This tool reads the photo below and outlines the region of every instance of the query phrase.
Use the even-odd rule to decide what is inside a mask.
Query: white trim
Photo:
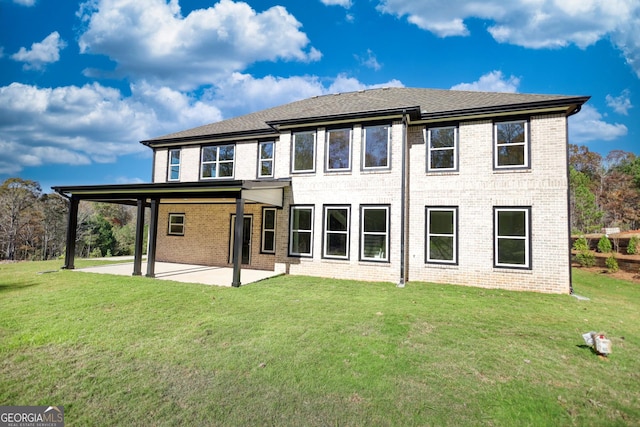
[[[494,139],[493,143],[494,159],[494,169],[530,168],[530,162],[529,155],[530,151],[529,128],[529,121],[525,119],[517,120],[498,122],[494,122]],[[524,142],[511,142],[504,144],[498,144],[498,126],[508,124],[512,124],[515,123],[524,123]],[[523,164],[507,165],[499,165],[499,147],[515,147],[522,146],[524,151],[523,156]]]
[[[295,132],[292,134],[291,151],[291,173],[311,173],[315,172],[316,164],[316,131],[304,131],[302,132]],[[313,138],[313,142],[312,165],[312,169],[296,169],[296,156],[295,158],[296,150],[296,135],[301,135],[304,134],[311,134]]]
[[[175,149],[169,149],[168,151],[167,182],[175,182],[180,181],[181,171],[181,162],[182,158],[181,148]],[[178,152],[178,163],[176,164],[171,163],[172,159],[172,152]],[[172,167],[178,167],[178,178],[171,178]]]
[[[458,137],[458,126],[443,126],[441,127],[436,127],[425,129],[427,142],[427,172],[458,171],[458,148],[459,144]],[[442,130],[445,129],[453,129],[454,133],[454,143],[453,147],[449,147],[433,148],[432,149],[431,144],[432,130]],[[452,151],[453,159],[453,167],[449,168],[431,168],[432,151]]]
[[[324,205],[323,244],[323,258],[336,259],[341,259],[345,260],[349,259],[350,249],[350,229],[351,207],[346,205]],[[345,220],[346,218],[346,231],[338,230],[328,230],[329,219],[328,210],[342,210],[346,211]],[[329,234],[336,235],[344,235],[346,239],[345,255],[335,255],[327,253],[329,240],[328,237]]]
[[[289,256],[294,256],[313,257],[313,248],[314,226],[314,206],[310,205],[293,205],[290,207],[289,230]],[[310,229],[293,229],[294,222],[293,220],[294,212],[299,210],[306,210],[310,211],[311,218],[310,219]],[[293,239],[294,233],[307,233],[310,235],[309,252],[293,252]]]
[[[235,144],[228,144],[224,145],[204,146],[201,149],[201,151],[200,180],[233,179],[235,172],[235,156],[236,152],[235,148]],[[233,160],[220,160],[220,149],[224,147],[233,147]],[[232,174],[229,176],[219,176],[220,164],[228,164],[230,163],[232,164]],[[210,177],[204,177],[203,174],[205,165],[216,165],[216,176]],[[204,162],[204,152],[208,149],[215,149],[215,160]]]
[[[351,170],[352,144],[352,133],[353,133],[351,128],[342,128],[338,129],[328,129],[326,132],[325,168],[327,172],[332,172],[347,171]],[[329,162],[330,164],[330,144],[331,146],[330,135],[334,132],[344,132],[348,132],[348,150],[347,167],[337,168],[331,168]]]
[[[426,227],[425,231],[426,247],[426,263],[434,263],[457,264],[457,256],[458,232],[457,228],[458,224],[457,219],[457,207],[426,207]],[[452,238],[453,243],[452,246],[452,259],[448,260],[440,259],[431,259],[430,242],[430,237],[443,237]],[[436,212],[452,212],[452,224],[453,232],[452,234],[440,233],[430,233],[430,228],[431,218],[430,213],[435,211]]]
[[[361,206],[360,233],[360,259],[364,261],[370,261],[387,262],[389,261],[390,239],[390,207],[387,205],[368,205],[366,206]],[[364,225],[365,216],[367,210],[384,210],[386,214],[385,223],[386,228],[385,232],[365,232]],[[384,255],[380,251],[377,256],[365,256],[365,235],[378,236],[385,236],[385,242]]]
[[[258,144],[258,169],[257,174],[258,178],[266,178],[274,176],[275,164],[275,141],[269,140],[271,141],[263,141]],[[271,158],[262,158],[262,146],[266,144],[272,144],[272,154]],[[271,162],[271,174],[267,175],[262,175],[262,162]]]
[[[530,208],[526,207],[494,207],[494,267],[521,268],[530,268],[531,259],[530,248],[531,248],[530,231],[531,226],[530,219]],[[518,240],[522,240],[525,244],[524,248],[525,252],[524,257],[524,264],[517,264],[499,263],[499,242],[501,239]],[[517,236],[509,235],[501,236],[498,234],[499,230],[499,224],[498,220],[500,212],[524,212],[524,224],[525,236]]]

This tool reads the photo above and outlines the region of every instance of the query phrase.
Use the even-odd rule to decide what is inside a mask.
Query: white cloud
[[[504,92],[513,93],[517,92],[518,87],[520,83],[520,79],[514,76],[505,79],[502,71],[494,70],[480,77],[477,81],[470,83],[461,83],[451,87],[452,90],[478,91],[487,92]]]
[[[142,76],[155,84],[162,84],[187,90],[213,83],[218,79],[244,69],[250,64],[260,61],[316,61],[322,56],[321,52],[310,46],[306,33],[300,31],[301,23],[282,6],[275,6],[258,13],[246,3],[222,0],[210,8],[194,10],[185,17],[181,16],[178,1],[152,0],[90,0],[82,4],[77,14],[86,26],[79,38],[80,52],[106,55],[118,64],[116,72],[136,79]]]
[[[627,135],[628,131],[627,127],[623,124],[617,123],[613,124],[605,122],[601,113],[598,112],[597,109],[589,105],[584,105],[579,113],[569,118],[569,142],[573,144],[579,144],[591,141],[597,141],[599,140],[610,141]]]
[[[609,107],[613,109],[616,113],[621,114],[627,116],[629,108],[630,109],[634,107],[631,103],[629,90],[624,90],[619,97],[614,97],[608,94],[606,97],[606,102]]]
[[[499,42],[513,44],[530,48],[557,48],[574,44],[581,48],[585,48],[608,36],[623,53],[629,64],[640,76],[640,2],[632,0],[488,0],[481,2],[469,0],[450,0],[446,2],[435,0],[379,0],[378,11],[401,17],[406,16],[408,21],[441,37],[469,35],[469,30],[465,23],[467,19],[476,18],[488,21],[487,31]]]
[[[96,83],[82,87],[70,86],[51,89],[16,83],[0,88],[0,150],[3,154],[0,164],[0,173],[16,173],[26,166],[37,166],[45,164],[82,164],[114,162],[118,156],[146,150],[138,141],[219,120],[221,116],[219,109],[167,88],[151,86],[143,82],[131,87],[132,97],[124,97],[119,90],[102,86]]]
[[[27,70],[32,69],[37,70],[42,69],[46,64],[58,62],[60,58],[60,50],[65,48],[67,45],[65,41],[61,39],[58,32],[55,31],[50,34],[41,42],[37,43],[33,43],[29,51],[25,47],[21,47],[18,52],[12,55],[11,58],[20,62],[24,62],[23,68]]]
[[[34,5],[35,4],[35,0],[13,0],[13,2],[20,5],[27,6],[29,7]]]
[[[349,8],[353,5],[352,4],[351,0],[320,0],[323,4],[329,6],[334,5],[341,6],[345,8]]]
[[[382,66],[378,61],[375,54],[373,53],[371,49],[368,49],[365,56],[353,55],[360,63],[362,65],[368,68],[370,68],[376,71],[381,70]]]

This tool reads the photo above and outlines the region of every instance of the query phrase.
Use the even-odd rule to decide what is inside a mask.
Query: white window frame
[[[352,141],[352,133],[353,133],[351,128],[340,128],[338,129],[328,129],[326,132],[326,150],[325,156],[326,160],[325,165],[325,170],[329,172],[351,171]],[[348,132],[348,150],[347,167],[333,168],[330,166],[330,162],[331,134],[335,132]]]
[[[311,173],[315,172],[316,158],[316,153],[317,149],[316,144],[316,131],[304,131],[300,132],[296,132],[292,133],[291,150],[291,173]],[[311,169],[297,169],[296,164],[296,136],[304,134],[308,134],[312,135],[313,139],[312,167]]]
[[[313,257],[314,224],[314,205],[292,205],[290,208],[289,224],[290,222],[289,231],[289,256],[302,257]],[[309,210],[311,214],[310,223],[310,229],[294,229],[294,220],[293,222],[294,212],[298,210]],[[294,234],[306,233],[310,234],[309,252],[305,253],[301,252],[294,252],[293,249]]]
[[[494,207],[494,267],[506,268],[531,269],[531,207]],[[525,236],[520,236],[507,235],[503,236],[499,235],[499,212],[525,212],[524,223]],[[500,240],[508,240],[523,240],[525,244],[524,247],[525,249],[524,264],[499,263],[499,246]]]
[[[262,217],[261,240],[261,253],[270,254],[274,254],[276,251],[276,237],[277,215],[277,208],[262,208]],[[267,233],[273,233],[273,248],[269,249],[265,248],[265,243],[266,239],[265,237]],[[267,228],[266,223],[266,212],[273,212],[273,228]]]
[[[235,156],[236,152],[235,148],[235,144],[225,144],[227,145],[203,146],[201,149],[201,164],[200,179],[203,180],[228,179],[233,179],[235,172]],[[233,160],[220,160],[220,148],[233,147]],[[230,176],[226,176],[220,177],[219,175],[220,165],[232,163],[232,173]],[[204,165],[216,165],[216,177],[204,177]],[[204,162],[204,154],[206,149],[215,149],[215,160],[209,161]]]
[[[390,242],[390,205],[361,205],[360,234],[360,261],[389,262]],[[383,232],[369,232],[365,231],[365,218],[367,210],[384,210],[386,213],[386,230]],[[376,256],[366,256],[365,251],[365,239],[367,235],[378,236],[385,236],[385,244],[384,255],[380,253]]]
[[[167,181],[180,181],[181,165],[181,149],[168,149],[168,158],[167,177]],[[172,153],[174,153],[177,152],[177,157],[178,163],[172,163],[173,158]],[[174,167],[177,168],[177,178],[172,178],[172,171]]]
[[[363,134],[362,141],[362,170],[387,170],[391,168],[391,148],[392,124],[380,124],[382,125],[365,126],[362,130]],[[387,128],[387,144],[386,148],[387,154],[386,161],[388,163],[384,166],[366,166],[367,142],[367,129],[382,127]]]
[[[350,253],[350,231],[351,207],[348,205],[324,205],[323,243],[323,258],[348,260]],[[345,218],[346,216],[346,230],[329,230],[329,211],[336,211],[338,210],[342,210],[346,211]],[[328,254],[329,239],[330,235],[341,235],[345,236],[345,255]]]
[[[259,143],[258,150],[258,178],[268,178],[274,176],[274,170],[275,162],[274,164],[275,152],[275,141],[263,141]],[[268,144],[272,144],[272,154],[271,158],[262,158],[262,147]],[[271,167],[271,174],[262,174],[262,167],[263,163],[270,163]]]
[[[434,127],[426,130],[427,148],[427,172],[433,172],[458,171],[458,126],[442,126],[440,127]],[[454,133],[454,143],[453,147],[440,147],[436,148],[432,147],[432,131],[439,131],[445,129],[453,129]],[[432,154],[435,152],[441,152],[443,151],[451,151],[453,158],[453,167],[447,168],[437,168],[432,167]]]
[[[185,236],[185,231],[186,217],[184,213],[169,213],[168,220],[168,225],[167,234],[173,236]],[[172,226],[178,227],[182,231],[173,231]],[[181,217],[182,222],[174,222],[173,220]]]
[[[524,119],[516,120],[497,122],[494,123],[494,169],[498,170],[505,169],[525,169],[530,168],[530,149],[529,126],[529,121]],[[515,124],[514,123],[524,123],[524,142],[512,142],[500,144],[498,142],[498,127],[501,125]],[[523,150],[523,164],[507,165],[499,165],[499,152],[500,147],[516,147],[521,145]]]
[[[426,214],[425,243],[426,241],[425,250],[426,263],[431,264],[445,264],[458,265],[458,207],[435,207],[427,206],[425,209]],[[449,260],[437,259],[431,257],[431,237],[443,237],[452,238],[452,259]],[[452,212],[452,225],[453,233],[431,233],[431,212]]]

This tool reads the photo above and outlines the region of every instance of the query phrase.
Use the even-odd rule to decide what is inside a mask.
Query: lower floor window
[[[531,249],[530,233],[531,224],[530,215],[531,207],[494,207],[494,263],[496,267],[527,268],[531,268]]]
[[[290,227],[289,250],[289,255],[296,256],[312,256],[313,236],[313,224],[314,210],[313,206],[292,206],[290,213]]]
[[[275,243],[276,221],[276,208],[264,208],[262,212],[262,242],[261,251],[264,253],[275,253]]]
[[[183,236],[185,231],[185,214],[180,214],[170,213],[169,216],[168,235],[174,235]]]
[[[349,259],[349,236],[350,210],[350,206],[325,206],[324,218],[324,234],[323,257],[328,258]]]
[[[457,207],[426,207],[426,263],[438,263],[457,264]]]
[[[380,261],[389,261],[389,206],[361,206],[360,257],[363,260]]]

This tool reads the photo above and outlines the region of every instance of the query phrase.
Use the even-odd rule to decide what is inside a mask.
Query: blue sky
[[[228,0],[89,0],[80,2],[53,0],[0,0],[0,152],[0,180],[15,176],[39,181],[46,192],[53,185],[68,185],[149,182],[151,177],[151,152],[138,141],[316,95],[385,86],[396,86],[592,96],[581,112],[570,119],[570,141],[605,155],[615,149],[640,153],[640,30],[640,3],[636,0],[472,0],[264,0],[243,2]]]

